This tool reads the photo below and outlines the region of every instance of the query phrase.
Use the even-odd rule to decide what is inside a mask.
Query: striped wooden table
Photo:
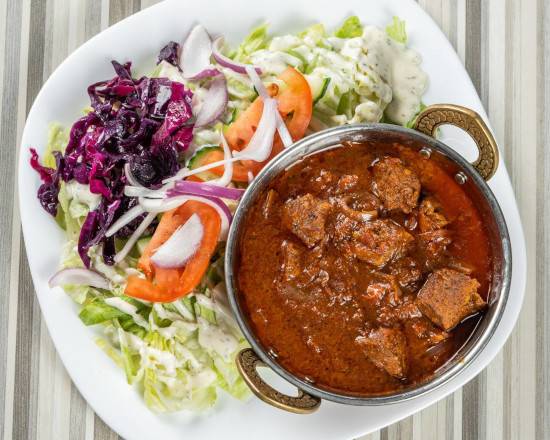
[[[407,419],[366,437],[370,439],[550,439],[550,293],[550,224],[550,84],[547,79],[550,75],[550,1],[544,0],[419,0],[420,5],[439,23],[465,64],[488,112],[512,179],[524,225],[528,249],[528,279],[526,300],[516,329],[502,351],[484,372],[452,396]],[[72,51],[95,34],[156,1],[140,0],[0,0],[0,283],[0,439],[114,439],[118,437],[93,412],[72,384],[54,349],[36,300],[23,246],[17,203],[16,170],[19,142],[26,115],[40,87],[56,66]]]

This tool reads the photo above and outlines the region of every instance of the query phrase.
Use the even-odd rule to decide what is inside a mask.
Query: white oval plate
[[[324,402],[317,413],[307,416],[290,414],[273,408],[253,398],[244,404],[223,395],[214,409],[204,414],[181,413],[169,415],[156,415],[147,409],[137,391],[127,384],[123,373],[95,344],[96,329],[84,327],[77,315],[77,307],[60,289],[50,290],[46,282],[58,265],[63,236],[53,219],[42,210],[36,198],[39,179],[28,163],[30,145],[44,149],[48,124],[56,120],[69,127],[87,104],[86,88],[91,83],[114,76],[109,60],[132,61],[140,74],[151,70],[160,48],[170,40],[181,41],[193,23],[200,21],[213,33],[224,34],[231,42],[238,42],[252,26],[268,19],[273,33],[295,31],[315,22],[322,22],[332,28],[350,14],[357,14],[364,22],[384,27],[395,14],[406,20],[410,46],[420,52],[424,59],[423,67],[430,77],[430,86],[425,98],[426,103],[455,103],[474,109],[486,118],[481,102],[467,74],[453,49],[437,26],[413,0],[361,0],[300,2],[293,0],[278,0],[272,4],[250,0],[209,0],[196,2],[166,1],[126,19],[91,39],[67,58],[52,75],[40,91],[29,114],[23,135],[19,169],[20,209],[27,253],[35,288],[48,329],[67,371],[86,400],[106,423],[126,439],[161,438],[165,440],[188,438],[225,439],[259,438],[264,439],[343,439],[357,437],[397,421],[437,401],[463,385],[481,371],[499,351],[513,328],[522,303],[526,273],[526,261],[524,239],[515,199],[504,162],[489,183],[500,203],[509,227],[513,253],[513,270],[510,296],[503,318],[490,342],[476,360],[464,371],[445,385],[424,396],[406,402],[379,407],[353,407]],[[463,135],[452,131],[452,145],[466,145]]]

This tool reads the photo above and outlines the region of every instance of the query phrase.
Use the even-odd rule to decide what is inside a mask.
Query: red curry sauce
[[[392,144],[370,143],[346,145],[309,156],[275,178],[268,189],[255,202],[246,215],[241,243],[237,279],[241,304],[255,333],[265,348],[275,351],[279,364],[294,375],[312,381],[317,387],[349,395],[369,396],[392,393],[427,379],[466,342],[483,312],[491,280],[491,258],[488,236],[478,211],[463,189],[446,170],[443,158],[426,159],[414,150]]]

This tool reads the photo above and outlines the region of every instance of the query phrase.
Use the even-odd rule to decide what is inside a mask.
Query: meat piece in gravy
[[[418,224],[419,228],[422,233],[436,230],[444,228],[449,222],[443,213],[443,209],[440,203],[433,197],[427,197],[420,203],[418,218]]]
[[[445,330],[449,330],[453,328],[465,318],[483,309],[487,305],[477,292],[477,290],[480,285],[476,279],[457,271],[450,269],[438,269],[429,275],[428,279],[420,290],[417,297],[417,304],[422,313],[432,321],[436,325]]]
[[[414,258],[408,257],[404,257],[392,263],[389,269],[389,272],[396,277],[397,281],[402,288],[413,290],[418,287],[418,284],[422,277],[422,271],[418,263]]]
[[[369,285],[366,291],[363,295],[364,300],[372,304],[377,307],[381,306],[382,301],[391,306],[397,306],[401,301],[402,294],[397,284],[391,276],[387,280],[374,282]]]
[[[424,318],[410,320],[404,324],[408,327],[415,337],[425,345],[425,349],[429,348],[449,338],[450,334],[443,330],[441,330],[433,325],[430,321]]]
[[[288,200],[284,203],[282,221],[284,226],[299,238],[307,246],[311,248],[323,238],[325,234],[325,225],[326,219],[331,209],[331,205],[326,201],[320,199],[310,194],[307,194]]]
[[[327,194],[334,195],[348,193],[356,188],[360,180],[358,175],[354,174],[341,174],[332,172],[325,169],[320,169],[316,176],[313,177],[311,181],[311,186],[315,194]]]
[[[420,181],[414,172],[404,166],[402,162],[399,158],[389,157],[385,157],[373,165],[373,175],[374,179],[373,186],[373,191],[381,200],[385,208],[390,211],[398,210],[408,214],[417,206],[421,185]]]
[[[330,201],[338,211],[355,220],[360,221],[367,221],[378,217],[378,210],[380,207],[380,203],[377,197],[371,193],[366,191],[331,197]]]
[[[368,359],[377,367],[384,370],[390,375],[397,378],[402,378],[406,377],[407,367],[406,338],[401,330],[393,328],[378,327],[380,328],[370,330],[366,336],[360,336],[356,338],[356,342],[360,345]]]
[[[376,267],[382,267],[391,261],[402,257],[406,254],[409,248],[414,241],[414,237],[398,224],[388,219],[368,221],[367,222],[351,219],[343,214],[338,214],[332,227],[335,244],[349,254],[360,260],[370,264]]]
[[[373,281],[369,283],[366,289],[357,296],[358,302],[361,306],[365,315],[368,320],[382,324],[390,323],[395,314],[396,308],[402,301],[402,293],[398,285],[393,276],[380,273],[378,273]]]
[[[452,243],[451,232],[445,229],[441,229],[427,232],[418,235],[419,240],[423,248],[430,266],[440,258],[446,250],[447,246]]]

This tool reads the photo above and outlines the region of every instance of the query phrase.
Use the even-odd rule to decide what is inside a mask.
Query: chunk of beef
[[[392,376],[400,379],[406,377],[407,367],[406,338],[401,330],[397,329],[380,327],[380,328],[370,330],[367,336],[360,336],[356,338],[356,342],[360,345],[368,359],[377,367],[384,370]]]
[[[392,157],[385,157],[376,163],[373,167],[373,174],[374,180],[373,191],[382,201],[386,209],[391,211],[395,210],[399,210],[405,213],[410,213],[417,205],[421,185],[420,181],[414,172],[404,166],[400,159]]]
[[[364,296],[369,302],[373,302],[376,306],[380,306],[382,299],[387,304],[395,307],[400,303],[402,295],[398,285],[392,277],[388,277],[387,280],[374,282],[368,286]]]
[[[449,330],[453,328],[465,318],[479,311],[485,307],[486,303],[476,291],[480,285],[476,279],[457,271],[445,268],[446,269],[439,269],[430,274],[427,280],[419,292],[417,298],[417,304],[422,313],[432,321],[436,325],[445,330]]]
[[[401,321],[406,321],[411,319],[423,317],[423,316],[418,307],[415,300],[409,296],[405,296],[403,301],[397,308],[395,312],[395,316]]]
[[[434,231],[426,232],[418,235],[421,245],[424,249],[429,266],[431,267],[433,262],[438,260],[446,250],[447,246],[452,243],[451,232],[444,229],[440,229]]]
[[[311,193],[292,199],[287,200],[284,204],[282,221],[284,226],[302,240],[306,246],[311,248],[323,238],[325,234],[325,225],[326,219],[331,209],[331,205],[325,201],[315,197]]]
[[[440,203],[433,197],[427,197],[420,203],[418,218],[418,224],[419,228],[422,233],[436,230],[444,228],[449,223],[443,212],[443,209]]]
[[[450,337],[449,333],[436,327],[428,320],[423,317],[419,319],[414,319],[406,323],[405,326],[408,332],[424,345],[426,349],[438,344]]]
[[[403,288],[413,290],[418,287],[418,283],[422,277],[422,271],[416,260],[410,257],[404,257],[392,263],[389,269],[390,273],[395,276],[399,284]]]
[[[340,212],[350,218],[360,222],[367,221],[377,218],[378,216],[379,201],[375,196],[367,192],[362,193],[348,195],[333,197],[330,200],[331,204]]]
[[[393,320],[395,312],[395,308],[401,303],[402,297],[402,293],[394,277],[390,275],[382,274],[378,274],[378,280],[372,281],[362,293],[358,297],[358,301],[362,308],[367,318],[371,321],[375,321],[381,324],[390,324]]]
[[[402,227],[389,219],[368,221],[366,222],[354,220],[342,214],[337,214],[333,227],[333,233],[336,245],[349,254],[376,267],[382,267],[391,261],[403,257],[409,249],[415,238]]]

